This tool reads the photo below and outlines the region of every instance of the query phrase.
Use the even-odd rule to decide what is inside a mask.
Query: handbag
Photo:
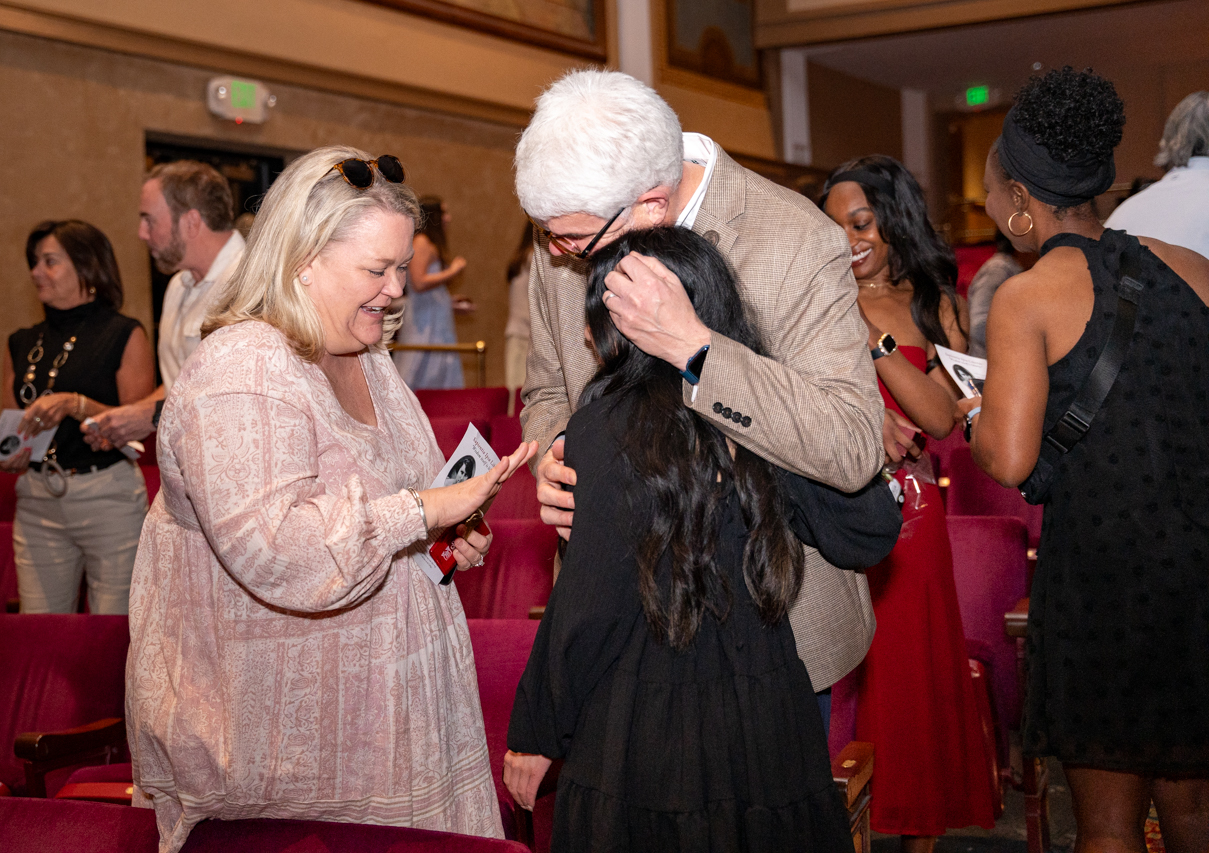
[[[1022,495],[1029,504],[1042,504],[1048,499],[1061,458],[1084,437],[1115,382],[1128,351],[1136,323],[1137,307],[1143,288],[1136,251],[1127,251],[1121,255],[1121,276],[1118,286],[1118,307],[1112,330],[1096,363],[1068,409],[1044,437],[1036,466],[1019,488]]]
[[[802,476],[778,468],[785,498],[790,527],[801,542],[818,550],[827,562],[842,570],[859,571],[877,564],[889,554],[897,541],[903,521],[901,509],[887,482],[880,473],[864,487],[855,492],[847,493]]]

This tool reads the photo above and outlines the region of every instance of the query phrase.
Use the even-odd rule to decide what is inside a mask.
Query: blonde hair
[[[389,183],[373,168],[374,182],[366,189],[353,188],[333,166],[349,158],[372,159],[367,153],[348,146],[330,146],[313,150],[292,162],[274,182],[257,214],[240,264],[211,306],[201,329],[203,337],[223,327],[248,320],[259,320],[274,326],[288,339],[295,352],[306,361],[317,362],[325,353],[323,325],[311,298],[297,274],[331,242],[343,241],[366,215],[378,209],[400,214],[416,222],[421,214],[415,194],[406,184]],[[386,314],[380,348],[388,342],[402,323],[402,311]]]

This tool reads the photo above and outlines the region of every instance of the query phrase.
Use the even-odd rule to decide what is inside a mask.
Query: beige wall
[[[81,217],[101,227],[113,241],[126,284],[127,312],[149,325],[152,318],[147,253],[135,234],[146,133],[169,134],[216,147],[262,148],[287,154],[337,142],[400,155],[418,192],[443,195],[451,212],[450,251],[467,257],[468,268],[453,289],[471,296],[480,306],[475,316],[457,319],[460,341],[488,341],[488,383],[503,384],[503,326],[507,313],[505,269],[524,219],[512,192],[511,159],[515,142],[540,89],[569,69],[587,64],[575,57],[354,0],[209,0],[205,4],[160,0],[5,0],[0,3],[0,116],[0,186],[5,200],[0,219],[0,336],[41,319],[21,251],[30,226],[44,218]],[[689,129],[706,133],[733,152],[774,158],[771,122],[760,93],[711,92],[709,81],[682,73],[656,84]],[[267,125],[239,126],[211,117],[204,105],[205,82],[221,72],[263,79],[280,99]]]
[[[830,170],[849,159],[876,153],[902,160],[902,115],[900,91],[868,82],[814,63],[808,63],[807,77],[809,96],[812,165]]]

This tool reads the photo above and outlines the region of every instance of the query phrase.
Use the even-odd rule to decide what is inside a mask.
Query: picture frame
[[[607,62],[607,32],[605,16],[606,0],[515,0],[509,5],[517,10],[516,16],[498,14],[501,4],[486,0],[362,0],[373,4],[416,14],[540,47],[551,49],[600,62]]]
[[[755,46],[755,0],[665,0],[666,61],[669,66],[757,90],[762,88],[761,62]]]

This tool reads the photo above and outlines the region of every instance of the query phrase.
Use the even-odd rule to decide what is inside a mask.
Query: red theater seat
[[[154,503],[155,498],[161,487],[161,480],[159,467],[155,465],[140,464],[140,470],[143,476],[146,485],[147,493],[148,506]]]
[[[504,387],[489,387],[485,388],[451,389],[420,389],[413,391],[429,419],[459,417],[465,420],[478,419],[489,420],[496,415],[507,415],[509,391]]]
[[[15,560],[13,546],[13,522],[3,520],[0,524],[0,608],[4,608],[11,601],[15,601],[18,596],[18,589]]]
[[[483,566],[456,573],[455,581],[467,618],[498,619],[526,619],[530,607],[544,605],[547,601],[553,585],[553,566],[559,538],[553,527],[532,519],[495,519],[494,506],[487,519],[493,534],[493,542]]]
[[[439,447],[446,460],[453,454],[464,435],[469,424],[473,424],[480,433],[486,440],[490,441],[491,435],[490,423],[488,419],[482,418],[471,420],[463,416],[441,417],[430,417],[429,420]]]
[[[19,475],[8,472],[0,472],[0,522],[12,522],[15,516],[16,497],[15,490],[16,481]]]
[[[1028,546],[1035,549],[1039,542],[1043,513],[1043,507],[1028,504],[1016,489],[1001,486],[977,466],[968,447],[955,448],[950,456],[947,474],[950,478],[946,499],[946,510],[951,515],[1016,517],[1024,523],[1028,531]]]
[[[515,473],[504,485],[492,504],[489,516],[493,519],[540,519],[540,506],[536,492],[536,480],[527,464]],[[490,421],[490,442],[493,449],[501,458],[515,451],[523,439],[519,417],[514,416],[497,416]]]

